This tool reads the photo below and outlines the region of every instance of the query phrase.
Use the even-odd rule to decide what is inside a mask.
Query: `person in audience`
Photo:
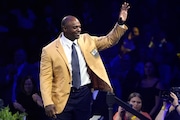
[[[124,82],[131,67],[131,56],[129,54],[129,50],[126,50],[129,48],[126,48],[123,42],[124,41],[120,41],[120,45],[118,51],[119,51],[117,55],[110,61],[110,73],[109,71],[112,85],[114,89],[115,95],[120,98],[122,98],[122,83]]]
[[[172,99],[172,101],[165,101],[164,100],[163,105],[161,109],[155,119],[156,120],[180,120],[180,106],[178,97],[174,92],[170,92],[170,96]]]
[[[137,27],[133,27],[128,31],[126,33],[124,37],[123,35],[122,41],[120,41],[117,47],[118,51],[118,53],[110,62],[110,70],[109,74],[111,79],[112,87],[113,85],[114,91],[116,96],[123,99],[123,100],[127,101],[128,95],[132,92],[134,91],[134,84],[140,79],[140,75],[133,69],[133,65],[135,61],[134,59],[137,59],[137,55],[133,55],[135,50],[138,48],[136,47],[135,43],[138,39],[139,41],[139,30]]]
[[[163,88],[163,86],[161,82],[158,77],[157,67],[155,63],[153,61],[149,60],[146,60],[144,66],[144,78],[137,83],[137,86],[135,91],[140,93],[141,94],[143,98],[143,102],[144,102],[142,110],[146,111],[151,115],[152,119],[154,119],[158,112],[161,106],[161,99],[159,95],[160,90],[164,89]],[[148,101],[151,100],[151,102]]]
[[[15,102],[14,101],[13,106],[15,109],[16,110],[23,113],[26,113],[27,115],[26,119],[29,120],[45,120],[49,118],[45,115],[44,107],[43,109],[43,104],[40,94],[37,90],[37,89],[34,79],[30,76],[26,76],[21,82],[21,92],[17,94],[17,98]]]
[[[136,92],[134,92],[130,94],[128,100],[128,104],[130,104],[134,110],[135,110],[139,112],[146,117],[150,119],[148,120],[152,120],[150,116],[147,112],[142,111],[142,98],[140,94]],[[118,110],[113,117],[113,120],[140,120],[139,118],[135,116],[131,113],[127,112],[125,109],[120,106],[119,106]]]
[[[38,73],[34,73],[35,71],[33,69],[33,65],[28,62],[27,58],[28,56],[26,50],[22,48],[18,48],[14,51],[13,56],[14,54],[12,63],[6,65],[5,68],[5,82],[4,86],[7,86],[4,89],[5,94],[2,95],[4,95],[3,97],[6,105],[13,103],[15,100],[16,102],[16,96],[17,94],[20,90],[20,83],[21,79],[22,79],[29,74],[33,75]]]

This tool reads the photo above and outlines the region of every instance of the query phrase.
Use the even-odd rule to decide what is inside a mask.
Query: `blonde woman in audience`
[[[128,99],[128,103],[132,106],[133,109],[139,112],[143,115],[151,120],[152,120],[149,114],[148,113],[141,110],[142,106],[142,98],[140,94],[135,92],[134,92],[130,94]],[[118,111],[118,113],[117,111],[113,117],[113,120],[140,120],[139,118],[130,113],[125,111],[121,106],[119,106]]]

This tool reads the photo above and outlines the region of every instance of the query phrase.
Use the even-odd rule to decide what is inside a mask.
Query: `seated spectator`
[[[118,49],[119,49],[119,53],[110,61],[110,76],[112,85],[114,89],[114,91],[117,97],[122,98],[122,83],[124,82],[131,67],[131,58],[129,54],[129,49],[125,47],[124,43],[122,43],[124,42],[120,43],[120,45]]]
[[[152,119],[154,119],[158,113],[158,112],[161,108],[161,104],[162,102],[160,96],[159,98],[159,94],[160,90],[164,89],[164,87],[159,78],[158,70],[157,67],[158,67],[156,63],[155,62],[151,60],[146,60],[144,64],[144,77],[138,82],[136,86],[137,86],[135,91],[141,94],[142,96],[142,101],[144,102],[142,110],[148,112],[151,116]],[[151,100],[151,102],[148,101]]]
[[[151,120],[152,120],[150,116],[147,112],[144,112],[141,110],[142,106],[142,98],[140,94],[135,92],[134,92],[130,94],[128,99],[128,103],[133,106],[132,107],[132,108],[137,111],[141,113],[143,115]],[[113,117],[113,120],[141,120],[135,116],[134,115],[130,113],[125,111],[121,106],[119,106],[118,111],[118,113],[117,111]]]
[[[173,99],[172,102],[166,101],[163,102],[163,106],[162,107],[155,119],[156,120],[179,120],[180,118],[180,106],[178,98],[176,94],[172,92],[170,92],[170,97]]]
[[[34,70],[34,65],[30,64],[27,60],[28,55],[25,49],[19,48],[15,50],[13,54],[14,55],[12,61],[13,59],[12,63],[7,64],[7,66],[5,66],[5,74],[4,87],[4,91],[3,98],[6,106],[10,104],[15,101],[16,101],[16,96],[17,94],[20,90],[20,83],[23,78],[28,75],[32,75],[34,79],[36,74],[40,74],[38,72]],[[39,80],[35,80],[36,82]]]
[[[23,113],[27,113],[27,118],[25,119],[30,120],[46,120],[46,116],[43,108],[43,103],[41,98],[40,95],[36,89],[36,86],[34,81],[32,77],[30,76],[28,76],[24,78],[21,83],[21,89],[20,93],[17,94],[17,101],[13,103],[13,107],[18,111]]]

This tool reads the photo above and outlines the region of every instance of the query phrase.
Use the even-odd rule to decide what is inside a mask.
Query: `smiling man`
[[[123,35],[127,28],[124,24],[127,18],[128,9],[130,8],[128,3],[124,2],[122,5],[118,21],[113,28],[107,35],[98,37],[99,36],[92,36],[86,33],[81,35],[81,25],[78,19],[74,16],[70,15],[66,16],[62,19],[61,24],[62,31],[58,38],[43,48],[42,50],[40,66],[40,85],[42,97],[45,108],[46,114],[50,117],[55,120],[89,120],[91,116],[92,92],[91,88],[100,90],[105,91],[113,92],[113,90],[104,66],[98,51],[104,50],[118,43],[118,42]]]

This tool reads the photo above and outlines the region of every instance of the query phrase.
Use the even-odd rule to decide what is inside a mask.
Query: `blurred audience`
[[[6,75],[5,73],[5,78],[4,85],[8,87],[4,88],[4,94],[3,98],[5,102],[5,105],[7,105],[15,101],[16,101],[16,95],[20,90],[20,83],[21,79],[25,77],[26,75],[30,74],[35,76],[35,74],[39,74],[34,72],[38,72],[33,69],[35,67],[32,64],[28,63],[27,58],[27,54],[25,50],[21,48],[18,48],[14,53],[13,59],[12,63],[8,64],[5,69]],[[37,79],[36,82],[38,81]]]
[[[158,74],[157,66],[156,65],[153,61],[149,60],[144,63],[144,77],[140,80],[139,81],[136,86],[136,91],[140,93],[142,95],[142,99],[144,103],[142,110],[147,111],[151,116],[153,120],[157,114],[158,110],[159,111],[161,104],[161,100],[159,96],[159,91],[163,89],[163,86],[159,79]]]
[[[26,77],[22,79],[21,84],[21,90],[17,95],[16,100],[13,104],[14,109],[27,114],[26,119],[27,120],[46,120],[48,118],[45,114],[44,108],[43,107],[43,103],[41,98],[40,93],[37,89],[34,79],[30,76],[26,76]]]
[[[159,78],[166,88],[169,88],[170,82],[170,81],[172,78],[172,72],[173,66],[176,56],[175,48],[173,43],[167,40],[166,35],[163,31],[157,31],[157,33],[154,33],[153,37],[149,44],[148,48],[151,59],[152,59],[158,64],[159,68]]]
[[[116,97],[117,95],[120,99],[122,96],[122,84],[126,77],[129,70],[130,70],[131,66],[131,56],[129,54],[129,50],[128,52],[126,47],[125,47],[123,42],[122,41],[119,47],[119,52],[110,62],[110,74],[112,85],[115,91]]]

